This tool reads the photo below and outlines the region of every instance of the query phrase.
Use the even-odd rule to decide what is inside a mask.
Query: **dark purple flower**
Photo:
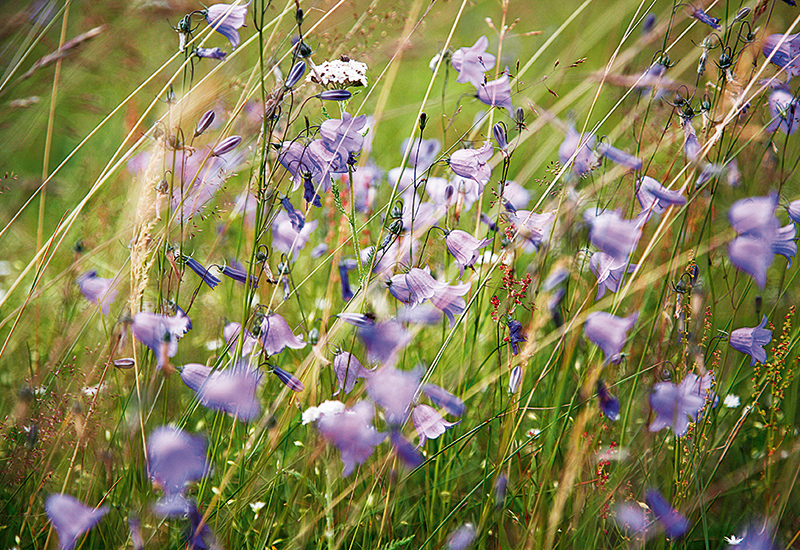
[[[296,63],[292,68],[289,73],[284,83],[284,88],[288,90],[294,87],[299,81],[302,77],[306,70],[306,63],[301,60]]]
[[[484,83],[484,73],[493,68],[496,62],[496,57],[486,52],[489,43],[488,39],[485,35],[480,37],[472,47],[464,47],[460,48],[453,53],[451,57],[451,63],[453,67],[459,74],[456,81],[459,83],[471,83],[477,87]]]
[[[583,176],[588,173],[596,167],[598,163],[597,157],[594,151],[595,137],[591,134],[584,135],[581,139],[581,134],[576,131],[574,127],[570,126],[567,131],[565,138],[559,148],[559,161],[562,166],[569,166],[572,162],[572,170],[575,175],[579,177]]]
[[[413,337],[413,335],[404,329],[400,323],[395,321],[387,321],[360,328],[358,334],[366,346],[368,355],[368,360],[372,363],[393,364],[396,359],[398,354],[409,344]]]
[[[477,182],[481,191],[485,185],[491,179],[491,168],[488,163],[493,154],[493,147],[488,141],[479,149],[463,149],[455,151],[451,156],[448,163],[453,172],[462,177],[466,178],[470,178]]]
[[[390,434],[390,439],[393,449],[398,456],[408,468],[413,469],[417,468],[424,462],[424,458],[414,445],[409,441],[397,430],[393,429]]]
[[[598,380],[597,385],[597,394],[601,409],[604,415],[610,420],[615,421],[619,418],[620,404],[619,399],[612,395],[608,390],[607,386],[602,380]]]
[[[335,355],[332,366],[338,382],[338,389],[333,395],[338,395],[343,389],[345,394],[350,392],[355,386],[359,378],[368,378],[372,375],[373,371],[366,369],[356,357],[348,352],[344,351]]]
[[[351,258],[349,259],[344,259],[340,262],[338,267],[342,290],[342,297],[345,302],[350,301],[354,295],[350,287],[349,278],[349,272],[357,268],[358,264],[356,260]]]
[[[192,327],[190,319],[179,308],[174,317],[158,314],[143,312],[138,313],[134,316],[131,328],[134,337],[152,351],[157,359],[157,368],[162,369],[168,357],[175,357],[178,347],[178,342]]]
[[[336,315],[344,321],[354,326],[362,328],[375,326],[375,315],[370,313],[365,314],[346,312]]]
[[[221,268],[221,273],[226,276],[241,284],[248,284],[247,271],[239,266],[239,267],[232,265],[226,265]],[[253,275],[250,276],[249,286],[258,289],[258,279]]]
[[[188,267],[196,274],[197,274],[206,285],[213,289],[221,282],[219,278],[213,275],[208,268],[204,267],[200,262],[191,257],[183,256],[184,263]]]
[[[352,93],[348,90],[338,89],[334,89],[330,90],[326,90],[319,93],[316,97],[322,100],[337,101],[344,101],[348,100],[352,97]]]
[[[194,52],[198,57],[203,58],[222,60],[226,57],[227,53],[223,51],[218,47],[211,48],[207,48],[197,47]]]
[[[587,338],[599,346],[603,351],[606,357],[606,361],[610,363],[618,363],[621,359],[621,353],[627,338],[627,333],[635,324],[638,319],[638,312],[624,318],[618,317],[605,312],[594,312],[587,316],[584,328]]]
[[[386,432],[378,432],[371,424],[374,413],[373,405],[367,401],[360,401],[350,409],[343,410],[339,412],[329,412],[320,414],[316,421],[318,429],[326,440],[337,447],[340,451],[343,468],[342,477],[347,477],[353,472],[355,465],[364,463],[372,453],[375,446],[379,445],[386,437]]]
[[[674,539],[683,536],[689,528],[689,521],[670,506],[659,492],[655,490],[647,491],[645,500],[655,517],[661,523],[668,538]]]
[[[235,48],[240,44],[240,37],[238,31],[241,27],[245,26],[249,4],[249,0],[248,3],[243,5],[223,4],[215,4],[204,10],[204,13],[207,23],[230,41],[232,47]]]
[[[712,17],[705,13],[701,8],[693,7],[691,16],[700,22],[709,26],[715,30],[720,30],[720,18]]]
[[[96,525],[109,512],[109,507],[95,508],[88,507],[74,497],[64,494],[51,494],[45,504],[45,511],[50,521],[58,534],[60,546],[63,550],[72,550],[81,536]]]
[[[448,537],[447,546],[447,550],[465,550],[470,547],[476,536],[476,530],[473,524],[469,523],[464,523]]]
[[[772,340],[772,331],[765,328],[767,324],[767,317],[764,315],[761,322],[758,326],[751,328],[741,328],[733,330],[730,334],[729,341],[731,347],[740,352],[751,356],[751,361],[750,366],[754,366],[757,362],[766,363],[767,354],[763,346],[767,345]]]
[[[195,133],[195,137],[202,135],[211,125],[215,118],[215,112],[212,110],[207,110],[202,116],[198,122],[196,128]]]
[[[215,543],[215,538],[209,526],[202,521],[202,517],[197,508],[196,501],[191,500],[186,514],[190,522],[189,528],[187,535],[188,549],[199,548],[204,550],[208,548],[220,548]]]
[[[767,36],[762,47],[763,54],[773,63],[785,71],[789,79],[800,74],[800,46],[800,35],[796,34],[785,35],[783,34],[775,34]]]
[[[115,278],[104,278],[98,277],[96,270],[91,270],[78,277],[76,282],[82,295],[89,301],[98,305],[104,315],[108,315],[111,306],[117,295],[118,291],[115,287],[117,282]]]
[[[641,170],[643,163],[642,159],[631,155],[623,151],[605,143],[600,143],[597,148],[597,152],[602,156],[610,160],[615,163],[636,171]]]
[[[288,197],[281,198],[281,204],[289,218],[293,229],[298,232],[302,230],[305,224],[305,217],[302,212],[294,207]]]
[[[520,353],[519,343],[527,341],[527,337],[523,332],[523,327],[522,323],[509,317],[507,320],[507,325],[509,329],[509,333],[508,340],[512,348],[512,354],[516,355]]]
[[[443,434],[448,429],[459,423],[457,422],[452,423],[445,421],[441,414],[428,405],[421,404],[414,407],[412,414],[412,421],[419,438],[419,446],[422,447],[427,439],[436,439]]]
[[[167,426],[163,426],[153,431],[148,440],[147,447],[147,456],[148,472],[151,479],[161,487],[166,496],[183,495],[186,484],[199,480],[208,475],[210,468],[207,459],[207,444],[204,438],[191,435],[178,428]]]
[[[677,385],[670,382],[660,382],[655,384],[649,400],[651,407],[656,414],[656,418],[649,426],[650,432],[656,432],[668,427],[672,429],[677,437],[683,437],[686,433],[690,421],[696,421],[708,398],[714,403],[716,397],[710,389],[714,374],[710,372],[701,378],[694,374],[690,373]]]
[[[294,392],[300,392],[305,390],[305,386],[296,376],[281,368],[282,367],[274,366],[272,372],[277,376],[281,382]]]
[[[506,155],[508,146],[506,128],[503,123],[496,123],[492,129],[493,136],[499,147]]]
[[[668,208],[672,206],[683,206],[687,201],[680,191],[673,191],[664,187],[656,180],[648,176],[645,176],[638,181],[638,189],[636,195],[643,212],[662,214]]]
[[[458,262],[460,270],[460,275],[463,276],[465,267],[472,267],[480,256],[479,250],[491,243],[491,239],[484,239],[480,240],[474,237],[470,234],[461,230],[453,230],[448,233],[445,238],[445,243],[448,250]]]
[[[600,250],[614,258],[617,264],[627,263],[630,255],[634,252],[642,233],[640,222],[622,219],[618,213],[613,211],[605,211],[598,213],[593,209],[589,209],[584,214],[584,219],[591,226],[589,236],[592,244]]]
[[[419,388],[421,372],[416,370],[410,372],[398,370],[391,366],[384,366],[374,372],[367,382],[367,392],[371,399],[384,410],[387,423],[395,426],[400,425],[406,420],[409,408]]]
[[[631,273],[636,269],[637,265],[626,262],[619,262],[609,255],[602,252],[595,252],[590,259],[590,268],[592,272],[597,278],[598,289],[595,300],[601,299],[607,290],[616,293],[619,289],[623,275],[626,273]]]
[[[269,355],[275,355],[287,347],[294,349],[301,349],[307,344],[293,333],[286,320],[280,314],[272,314],[265,317],[262,322],[260,336],[261,341],[265,351]]]
[[[479,101],[491,107],[499,107],[507,109],[510,115],[513,116],[513,106],[511,96],[510,76],[504,73],[501,77],[495,80],[476,85],[476,94]]]
[[[465,411],[465,403],[459,398],[437,385],[431,384],[424,384],[421,390],[438,406],[444,409],[451,415],[461,417]]]

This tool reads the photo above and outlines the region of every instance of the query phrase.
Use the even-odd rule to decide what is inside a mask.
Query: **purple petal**
[[[284,318],[276,313],[265,317],[262,323],[260,339],[265,350],[268,355],[274,355],[280,352],[287,347],[294,349],[302,349],[307,344],[303,340],[295,335]]]
[[[621,353],[627,338],[627,333],[635,324],[638,318],[638,312],[625,318],[621,318],[604,312],[595,312],[588,315],[584,327],[585,335],[603,350],[607,362],[616,363],[621,360]]]
[[[461,417],[464,413],[466,408],[464,402],[459,398],[437,385],[431,384],[426,384],[422,387],[422,391],[438,406],[445,409],[451,415]]]
[[[398,370],[391,366],[384,366],[373,373],[367,384],[367,392],[371,399],[384,410],[386,422],[391,425],[399,425],[406,421],[409,407],[418,390],[421,373],[417,371],[406,372]]]
[[[663,525],[667,537],[672,538],[678,538],[685,534],[690,524],[686,518],[670,507],[670,506],[658,491],[652,490],[647,493],[646,498],[646,502],[659,522]]]
[[[372,453],[375,446],[379,445],[386,437],[386,433],[379,433],[371,424],[374,413],[372,404],[367,401],[361,401],[352,408],[338,413],[324,414],[318,418],[317,423],[318,428],[325,439],[339,448],[344,467],[341,477],[347,477],[354,471],[355,465],[364,463]]]
[[[427,405],[421,404],[414,407],[412,414],[412,421],[419,438],[419,446],[422,447],[427,439],[436,439],[443,434],[449,428],[457,424],[445,421],[443,417],[434,409]]]
[[[79,537],[95,526],[109,511],[109,507],[95,508],[88,507],[74,497],[64,494],[51,494],[45,504],[45,511],[54,528],[58,534],[60,545],[63,550],[72,550],[75,546]]]
[[[199,480],[208,475],[210,468],[206,458],[207,444],[204,438],[190,435],[178,428],[163,426],[155,430],[150,436],[147,443],[147,455],[148,471],[151,478],[162,487],[165,495],[171,496],[183,493],[186,484],[195,481]]]
[[[338,383],[338,390],[333,394],[336,395],[343,390],[348,393],[355,387],[356,383],[359,378],[369,378],[374,372],[365,368],[355,356],[348,352],[344,351],[335,356],[333,362],[333,367]]]

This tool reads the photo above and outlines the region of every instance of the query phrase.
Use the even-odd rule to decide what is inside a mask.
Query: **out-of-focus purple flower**
[[[634,503],[636,504],[623,503],[617,506],[615,510],[615,522],[620,528],[636,534],[643,534],[651,523],[647,510],[642,503]]]
[[[393,449],[398,456],[408,468],[413,469],[417,468],[424,462],[424,458],[414,445],[403,436],[398,429],[393,429],[390,434],[390,439]]]
[[[509,220],[513,223],[516,230],[535,250],[537,250],[548,243],[556,217],[554,212],[547,212],[540,214],[526,210],[519,210],[509,215]]]
[[[430,303],[424,303],[414,307],[406,307],[399,309],[395,318],[398,322],[420,325],[435,325],[440,323],[442,319],[442,311],[438,309]]]
[[[484,239],[480,240],[474,237],[470,234],[461,230],[453,230],[448,233],[445,238],[445,243],[448,250],[456,260],[459,265],[460,271],[460,275],[463,276],[465,267],[472,267],[480,256],[479,250],[491,243],[491,239]]]
[[[197,274],[206,285],[213,289],[221,282],[220,279],[212,274],[209,269],[204,266],[198,261],[191,257],[183,256],[184,263],[188,267],[196,274]]]
[[[567,131],[565,138],[559,148],[559,161],[562,166],[569,166],[570,162],[572,163],[572,170],[575,175],[579,177],[583,176],[588,173],[596,167],[598,163],[597,157],[593,149],[595,142],[595,136],[591,134],[584,135],[581,140],[581,134],[576,131],[574,127],[570,126]]]
[[[195,49],[194,53],[200,58],[204,58],[222,60],[226,57],[227,53],[222,50],[218,47],[210,48],[204,48],[200,47]]]
[[[422,391],[438,406],[444,409],[451,415],[461,417],[465,411],[465,403],[459,398],[437,385],[431,384],[426,384],[422,387]]]
[[[508,341],[512,348],[512,355],[518,355],[520,351],[519,345],[518,344],[522,342],[527,342],[527,337],[523,332],[523,327],[522,323],[509,317],[507,320],[507,324],[509,331]]]
[[[770,121],[766,128],[766,132],[773,132],[779,129],[784,133],[791,135],[800,127],[800,106],[796,97],[788,90],[784,88],[776,88],[771,92],[768,100],[768,104],[770,115]]]
[[[332,366],[338,382],[338,389],[333,395],[338,395],[343,389],[345,394],[350,392],[355,386],[359,378],[368,378],[372,376],[373,371],[366,369],[356,357],[348,352],[344,351],[335,355]]]
[[[755,281],[761,288],[765,288],[767,277],[767,271],[774,259],[774,253],[771,247],[771,243],[768,241],[747,236],[742,237],[738,237],[730,243],[728,251],[731,262],[739,269],[752,276]]]
[[[347,477],[353,472],[355,465],[364,463],[372,453],[375,446],[379,445],[386,437],[386,432],[378,432],[371,424],[374,413],[373,405],[367,401],[360,401],[350,409],[337,412],[330,412],[321,414],[316,421],[318,429],[327,441],[339,448],[343,465],[342,477]]]
[[[129,531],[134,550],[144,550],[144,540],[141,531],[141,523],[137,515],[132,512],[128,519]]]
[[[639,181],[636,196],[644,212],[652,212],[658,214],[662,214],[665,210],[671,206],[683,206],[687,201],[680,191],[673,191],[664,187],[656,180],[648,176],[644,176]]]
[[[473,524],[469,523],[465,523],[449,536],[447,543],[447,550],[465,550],[470,547],[476,536],[476,530]]]
[[[219,548],[215,543],[215,538],[209,526],[203,522],[201,528],[202,516],[199,512],[195,501],[191,500],[186,514],[190,522],[189,528],[187,532],[187,541],[189,550],[193,548],[199,548],[203,550],[210,548]]]
[[[201,117],[196,126],[195,137],[202,135],[211,125],[215,118],[215,112],[212,110],[207,110]]]
[[[305,390],[305,386],[296,376],[282,368],[277,366],[275,366],[272,371],[278,378],[281,382],[294,392],[300,392]]]
[[[436,439],[446,431],[459,423],[446,421],[436,409],[427,405],[417,405],[411,413],[411,419],[419,437],[419,446],[422,447],[428,439]]]
[[[224,329],[223,334],[227,346],[234,350],[240,336],[241,328],[241,323],[231,322],[226,325]],[[245,330],[242,352],[243,355],[248,355],[251,353],[258,341],[250,331]]]
[[[442,146],[440,141],[436,139],[425,139],[415,138],[411,145],[408,161],[409,166],[416,167],[418,173],[424,173],[435,161]],[[409,145],[409,139],[405,139],[401,146],[401,153],[405,152]]]
[[[598,289],[595,300],[601,299],[607,290],[616,293],[619,289],[623,275],[626,273],[631,273],[636,269],[637,265],[626,262],[619,262],[609,255],[603,252],[595,252],[590,259],[590,268],[592,272],[597,278]]]
[[[491,167],[487,164],[493,154],[493,147],[488,141],[479,149],[463,149],[455,151],[451,156],[448,163],[453,172],[462,177],[466,178],[470,178],[476,181],[482,191],[483,187],[491,179]]]
[[[348,90],[340,89],[334,89],[330,90],[324,90],[315,96],[322,100],[337,101],[344,101],[348,100],[352,97],[352,93]]]
[[[668,538],[673,539],[678,538],[684,535],[688,529],[689,523],[687,519],[671,507],[659,492],[655,490],[652,490],[647,492],[645,501],[653,513],[657,520],[661,523]]]
[[[179,309],[173,317],[159,314],[144,312],[137,313],[134,317],[131,327],[132,332],[135,338],[150,349],[157,358],[157,368],[162,369],[168,357],[175,357],[178,347],[178,342],[192,327],[191,320]]]
[[[686,121],[683,126],[684,132],[684,150],[687,158],[692,162],[696,162],[700,159],[700,155],[702,151],[702,147],[697,137],[696,132],[690,121]]]
[[[215,4],[204,10],[204,15],[208,24],[230,41],[232,47],[235,48],[239,45],[241,40],[238,31],[241,27],[245,26],[249,4],[249,0],[248,3],[243,5],[223,4]]]
[[[199,480],[208,475],[210,468],[207,459],[207,443],[203,437],[191,435],[178,428],[167,426],[163,426],[153,431],[148,440],[147,447],[147,456],[148,472],[151,479],[159,485],[167,496],[182,495],[187,484]]]
[[[273,243],[273,247],[281,252],[291,256],[296,261],[299,251],[303,249],[308,242],[311,234],[318,226],[317,220],[305,223],[300,231],[295,228],[291,219],[285,211],[281,210],[276,216],[272,225]]]
[[[652,30],[655,25],[657,19],[655,14],[649,13],[645,18],[642,27],[642,32],[641,30],[643,36],[648,34]]]
[[[530,193],[524,187],[513,181],[507,181],[502,194],[506,202],[512,206],[515,211],[525,208],[528,204],[530,200]]]
[[[630,255],[635,249],[642,234],[641,225],[635,220],[623,220],[616,211],[605,211],[598,213],[593,209],[589,209],[584,214],[584,219],[590,226],[589,236],[593,245],[603,252],[611,256],[618,263],[627,263]]]
[[[241,136],[230,136],[222,141],[213,149],[212,154],[215,156],[221,156],[225,154],[230,152],[237,147],[238,147],[242,140]]]
[[[422,303],[431,298],[437,290],[439,283],[433,278],[428,269],[412,268],[408,272],[393,276],[387,283],[391,294],[398,300],[407,304],[412,307]]]
[[[359,263],[354,259],[350,258],[348,259],[344,259],[340,262],[338,267],[342,290],[342,297],[345,302],[350,301],[353,297],[353,293],[350,286],[349,279],[349,272],[357,268]]]
[[[787,208],[787,212],[792,221],[796,224],[800,224],[800,200],[796,200],[789,203]]]
[[[183,494],[179,493],[180,494],[166,495],[161,498],[152,505],[152,511],[154,515],[164,518],[181,518],[186,516],[190,511],[193,501],[186,498]]]
[[[302,339],[298,337],[293,333],[286,320],[280,314],[272,314],[265,317],[262,322],[260,335],[260,339],[266,353],[271,356],[281,352],[284,348],[299,349],[303,348],[307,344]]]
[[[117,295],[118,291],[115,287],[117,281],[113,278],[102,278],[97,276],[96,270],[91,270],[78,277],[76,281],[79,287],[81,293],[85,299],[98,305],[104,315],[108,315],[111,306]]]
[[[618,317],[605,312],[593,312],[587,316],[584,328],[587,338],[599,346],[603,351],[606,357],[606,361],[610,363],[618,363],[621,359],[621,353],[627,338],[627,333],[635,324],[638,319],[638,312],[624,318]]]
[[[796,34],[785,35],[783,34],[774,34],[767,37],[766,38],[762,47],[763,54],[773,63],[785,71],[789,79],[800,74],[800,35]]]
[[[476,94],[479,101],[491,107],[500,107],[508,110],[509,115],[513,117],[514,111],[511,96],[510,78],[508,74],[504,74],[499,78],[476,86]]]
[[[792,266],[793,259],[797,252],[797,244],[795,239],[797,232],[795,225],[790,223],[786,226],[775,230],[771,245],[772,253],[784,256],[788,261],[787,269]]]
[[[523,375],[523,370],[520,365],[516,365],[512,370],[510,374],[508,386],[508,393],[511,395],[515,394],[519,388]]]
[[[501,508],[504,504],[507,492],[508,482],[507,476],[503,473],[501,473],[496,480],[494,486],[494,497],[497,508]]]
[[[745,529],[741,537],[732,536],[730,537],[725,537],[725,541],[729,543],[728,549],[735,548],[746,550],[777,550],[777,547],[773,544],[774,532],[774,528],[768,520],[761,519],[750,523]]]
[[[749,197],[735,202],[731,207],[728,214],[729,222],[736,232],[741,235],[752,234],[759,232],[763,228],[771,224],[778,204],[778,194],[774,192],[765,197]]]
[[[643,164],[643,160],[605,143],[600,143],[597,148],[597,152],[602,156],[610,160],[615,163],[636,171],[641,170]]]
[[[696,421],[708,397],[714,404],[716,397],[710,389],[714,374],[709,372],[702,378],[692,373],[688,374],[677,386],[671,382],[660,382],[655,384],[649,400],[651,407],[656,414],[656,418],[649,426],[650,432],[656,432],[668,427],[672,429],[677,437],[683,437],[686,433],[690,421]]]
[[[730,334],[729,341],[731,347],[740,352],[751,356],[751,361],[750,366],[754,366],[757,362],[766,363],[767,353],[763,346],[767,345],[772,340],[772,331],[765,328],[768,321],[766,315],[764,315],[759,325],[751,328],[741,328],[733,330]]]
[[[367,392],[371,399],[384,410],[386,422],[394,426],[401,425],[407,419],[409,406],[414,398],[419,387],[421,372],[417,370],[407,372],[396,369],[390,365],[379,368],[367,381]]]
[[[249,422],[257,418],[261,412],[261,407],[256,393],[262,377],[260,372],[246,365],[238,365],[228,369],[222,369],[211,372],[211,368],[197,364],[186,364],[181,371],[181,378],[185,384],[196,392],[200,404],[209,409],[222,411],[244,422]]]
[[[407,346],[413,338],[412,334],[405,330],[401,324],[395,321],[388,321],[361,328],[358,333],[367,348],[368,360],[372,363],[393,364],[396,359],[399,352]]]
[[[306,62],[301,60],[296,63],[292,68],[289,73],[284,83],[284,88],[288,90],[294,87],[299,81],[302,77],[306,70]]]
[[[459,74],[457,79],[457,83],[471,83],[478,88],[485,81],[484,73],[492,69],[496,62],[496,57],[486,52],[489,43],[488,39],[485,35],[480,37],[472,47],[462,47],[452,53],[451,60],[452,66]]]
[[[328,248],[327,244],[321,243],[314,247],[311,251],[311,255],[312,259],[318,259],[327,252]]]
[[[375,315],[370,313],[365,314],[346,312],[336,315],[344,321],[354,326],[362,328],[375,326]]]
[[[619,418],[620,404],[619,399],[612,395],[609,391],[604,381],[598,379],[597,384],[597,394],[601,409],[604,415],[610,420],[615,421]]]
[[[472,283],[465,283],[453,285],[448,285],[445,283],[441,283],[431,298],[431,303],[437,308],[442,311],[447,318],[451,326],[455,322],[455,317],[461,315],[466,308],[466,301],[463,297],[470,289]]]
[[[720,18],[712,17],[705,13],[701,8],[693,7],[692,10],[691,16],[700,22],[707,25],[715,30],[720,30]]]
[[[109,507],[95,508],[88,507],[74,497],[64,494],[51,494],[45,504],[45,511],[50,521],[58,534],[60,546],[64,550],[72,550],[75,546],[79,537],[95,526],[109,511]]]

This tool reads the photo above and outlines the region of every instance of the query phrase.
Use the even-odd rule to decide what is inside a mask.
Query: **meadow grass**
[[[796,242],[790,203],[800,198],[792,60],[771,64],[761,49],[769,35],[797,31],[800,11],[781,1],[704,3],[705,12],[721,19],[718,32],[691,15],[696,6],[626,0],[541,3],[442,1],[278,3],[251,0],[236,49],[206,19],[198,2],[37,2],[2,6],[2,206],[0,276],[0,543],[4,549],[70,547],[47,501],[62,492],[107,513],[73,543],[82,548],[377,549],[722,548],[738,535],[749,548],[794,548],[800,545],[798,398]],[[202,438],[209,467],[172,494],[154,457],[161,449],[152,434],[165,425]],[[325,62],[339,59],[353,70],[365,62],[367,86],[317,84]],[[368,369],[352,390],[340,390],[334,361],[347,351]],[[457,229],[484,241],[466,266],[447,248]],[[512,109],[475,98],[478,90],[507,74]],[[771,335],[764,362],[750,359],[752,332],[765,315]],[[86,273],[93,270],[116,289],[111,300],[87,299]],[[664,209],[641,204],[644,175],[663,184]],[[728,255],[739,239],[768,242],[768,254],[751,247],[741,260]],[[273,344],[277,314],[303,342]],[[358,135],[332,127],[346,115],[368,117]],[[613,257],[617,280],[597,281],[597,258]],[[327,400],[339,400],[350,412],[307,417]],[[213,289],[187,265],[189,256],[222,281]],[[223,335],[236,322],[260,339],[251,353],[246,337]],[[483,62],[487,70],[481,83],[455,82]],[[345,101],[321,100],[318,94],[334,87],[352,93]],[[482,57],[468,57],[465,50],[485,35],[489,44]],[[165,514],[159,507],[172,495],[190,508]],[[196,56],[197,47],[227,51],[224,61]],[[739,201],[752,197],[775,202],[765,213]],[[296,85],[283,84],[300,60],[307,66]],[[192,458],[182,449],[169,466],[179,473]],[[632,321],[621,334],[601,311]],[[183,52],[175,28],[191,12]],[[258,369],[259,383],[223,379]],[[435,408],[432,432],[413,422]],[[239,282],[219,274],[224,265],[242,268]],[[488,142],[493,147],[488,162],[470,156]],[[312,154],[321,151],[336,168],[331,176]],[[242,136],[231,152],[216,154],[230,136]],[[211,109],[215,120],[201,133],[195,125]],[[660,399],[666,394],[675,414],[665,419]],[[609,144],[635,159],[616,163]],[[163,323],[182,323],[183,313],[192,320],[188,332]],[[660,63],[664,71],[657,80],[643,74]],[[209,377],[192,390],[190,372]],[[348,259],[351,296],[342,294]],[[303,153],[293,164],[286,160],[295,145]],[[686,144],[693,127],[699,151]],[[778,89],[789,97],[774,110]]]

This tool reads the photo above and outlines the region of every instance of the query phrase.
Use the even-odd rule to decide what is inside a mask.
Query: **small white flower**
[[[325,414],[336,414],[344,412],[346,410],[346,406],[342,402],[334,400],[329,400],[324,402],[317,407],[309,407],[302,415],[302,424],[305,425],[318,419]]]
[[[257,514],[265,505],[265,502],[262,502],[258,501],[260,502],[248,503],[251,508],[253,512]]]
[[[728,394],[725,398],[723,403],[726,408],[737,408],[740,404],[740,398],[736,395],[732,394]]]
[[[736,537],[738,536],[733,535],[729,537],[724,537],[724,539],[729,545],[733,546],[737,546],[745,539],[741,538]],[[737,400],[738,402],[738,398],[737,396]]]
[[[437,64],[442,55],[440,51],[431,59],[429,63],[429,67],[431,71],[435,70]]]
[[[368,68],[365,63],[354,61],[344,56],[340,60],[326,61],[319,65],[312,68],[312,70],[306,78],[307,82],[313,82],[324,85],[333,84],[344,87],[353,86],[367,86],[368,83],[366,73]]]

